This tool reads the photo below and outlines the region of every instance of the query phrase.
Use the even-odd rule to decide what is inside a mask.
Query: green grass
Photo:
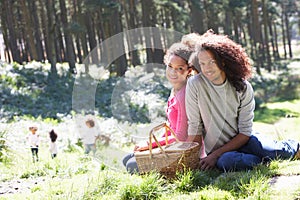
[[[21,156],[16,154],[11,164],[7,166],[0,166],[1,171],[7,175],[0,181],[7,181],[19,179],[23,182],[36,179],[42,180],[35,185],[31,185],[30,190],[25,193],[0,195],[0,199],[108,199],[112,200],[117,199],[179,199],[269,199],[275,193],[270,186],[269,182],[274,177],[280,175],[300,175],[300,171],[299,167],[300,161],[274,161],[268,165],[260,165],[253,170],[247,171],[222,173],[216,170],[208,171],[187,171],[177,175],[175,179],[169,180],[162,177],[157,173],[141,176],[128,174],[123,170],[113,170],[108,167],[103,169],[100,164],[91,157],[82,156],[82,152],[60,153],[57,159],[52,160],[48,154],[47,149],[41,149],[41,161],[37,163],[32,163],[30,155],[26,156]],[[277,199],[285,199],[285,193],[277,193]],[[295,196],[300,194],[296,190],[290,195]]]
[[[111,160],[109,165],[105,164],[112,152],[116,152],[116,149],[99,148],[96,160],[88,156],[84,156],[81,147],[75,145],[68,139],[65,151],[60,151],[57,158],[52,160],[46,146],[40,146],[40,162],[32,163],[29,149],[14,150],[2,142],[1,151],[3,160],[0,164],[0,180],[1,184],[17,180],[28,185],[29,189],[23,192],[19,187],[20,193],[0,195],[0,199],[104,199],[110,200],[131,199],[141,200],[146,199],[174,200],[215,199],[295,199],[300,198],[300,187],[293,190],[275,191],[270,185],[270,181],[278,176],[285,176],[300,175],[300,161],[274,161],[267,165],[260,165],[250,171],[222,173],[216,170],[208,171],[185,171],[172,180],[168,180],[155,173],[143,176],[129,175],[122,166],[118,165],[118,160]],[[62,75],[52,89],[47,86],[47,78],[42,68],[36,70],[38,75],[33,76],[33,70],[19,70],[16,66],[13,72],[19,75],[14,80],[6,74],[0,77],[1,93],[4,99],[14,99],[7,102],[3,116],[9,118],[8,125],[12,125],[21,119],[46,122],[54,126],[64,123],[58,118],[57,113],[62,111],[64,116],[70,114],[70,102],[67,100],[73,85],[73,78]],[[262,103],[255,112],[254,129],[275,139],[286,139],[290,138],[300,140],[300,100],[292,100],[284,97],[291,91],[284,91],[289,82],[286,78],[282,80],[267,80],[266,86],[261,94]],[[101,83],[105,91],[112,91],[111,85],[116,80],[109,80]],[[111,99],[104,95],[98,100],[104,107]],[[27,86],[32,83],[40,87],[31,93]],[[0,132],[2,135],[1,139],[6,137],[6,132]],[[101,115],[111,117],[109,113],[101,113]],[[14,89],[19,92],[12,94],[10,89]],[[285,92],[278,96],[271,96],[274,94],[279,95],[278,91]],[[293,97],[297,92],[296,86],[293,91]],[[38,96],[43,92],[47,96]],[[35,181],[36,180],[38,184],[28,184]],[[56,91],[55,95],[51,96],[52,91]],[[134,111],[141,108],[133,108]],[[263,81],[258,83],[263,85]],[[269,97],[272,101],[268,102]]]
[[[293,100],[291,101],[278,102],[272,103],[268,103],[261,106],[261,108],[255,111],[255,121],[260,122],[271,124],[272,124],[278,121],[283,118],[300,118],[300,100]]]

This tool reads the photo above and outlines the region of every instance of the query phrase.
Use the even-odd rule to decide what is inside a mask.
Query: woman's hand
[[[200,159],[200,169],[203,170],[209,170],[215,168],[216,162],[217,164],[218,156],[216,156],[212,153],[213,154],[210,154],[204,158]]]

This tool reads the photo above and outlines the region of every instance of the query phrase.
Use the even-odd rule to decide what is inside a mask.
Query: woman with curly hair
[[[250,60],[244,49],[226,36],[215,34],[210,30],[203,35],[200,43],[196,47],[196,53],[200,68],[200,73],[194,76],[189,79],[186,88],[186,110],[188,118],[188,141],[200,141],[204,138],[205,149],[208,156],[200,160],[200,168],[203,170],[211,169],[216,167],[223,171],[250,169],[263,161],[267,161],[277,158],[286,159],[299,157],[299,143],[292,140],[278,142],[265,139],[259,134],[254,134],[252,128],[255,108],[254,93],[251,85],[247,80],[251,75],[251,67]]]

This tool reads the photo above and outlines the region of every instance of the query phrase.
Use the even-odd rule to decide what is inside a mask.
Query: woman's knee
[[[234,152],[227,152],[223,154],[222,154],[217,161],[217,165],[216,163],[217,168],[221,170],[226,171],[230,170],[232,167],[232,159],[234,155]]]
[[[261,163],[261,159],[257,156],[250,154],[243,153],[234,151],[235,152],[227,152],[225,153],[218,159],[217,164],[217,168],[224,171],[234,171],[251,169],[258,164]]]

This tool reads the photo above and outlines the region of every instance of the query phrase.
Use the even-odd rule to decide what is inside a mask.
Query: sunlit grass
[[[274,139],[280,140],[285,139],[291,139],[300,140],[300,100],[294,100],[292,101],[278,102],[274,103],[270,103],[266,104],[264,110],[259,110],[255,112],[255,118],[254,127],[258,132],[265,133],[269,135]]]
[[[121,154],[129,149],[113,148],[109,149],[101,148],[96,154],[97,160],[90,156],[84,156],[81,147],[74,145],[70,139],[73,135],[68,135],[69,127],[62,129],[58,129],[59,136],[64,144],[56,159],[52,159],[46,145],[40,147],[40,162],[32,163],[30,148],[11,149],[9,156],[12,161],[0,164],[0,182],[8,182],[14,180],[25,182],[36,180],[37,184],[29,186],[28,190],[18,193],[1,195],[0,199],[83,199],[87,200],[92,199],[110,200],[145,199],[175,200],[214,199],[297,199],[300,195],[300,187],[295,190],[274,191],[270,183],[274,177],[300,175],[300,161],[273,161],[269,164],[260,165],[249,171],[223,173],[217,170],[207,171],[186,171],[177,175],[174,179],[168,180],[155,173],[143,176],[129,175],[119,163]],[[300,100],[282,101],[262,104],[263,109],[255,111],[254,129],[270,136],[270,139],[293,139],[300,140]],[[24,120],[44,122],[53,126],[67,126],[57,119],[30,115],[23,115]],[[23,132],[27,131],[25,124],[19,124],[16,131]],[[18,79],[16,83],[9,79],[15,87],[24,84],[24,79]],[[47,130],[42,129],[42,139],[48,139]],[[124,130],[132,131],[132,126],[124,124]],[[21,117],[17,117],[12,120],[14,127]],[[109,129],[116,125],[108,124]],[[41,102],[48,102],[48,97]],[[47,111],[52,109],[45,107]]]

